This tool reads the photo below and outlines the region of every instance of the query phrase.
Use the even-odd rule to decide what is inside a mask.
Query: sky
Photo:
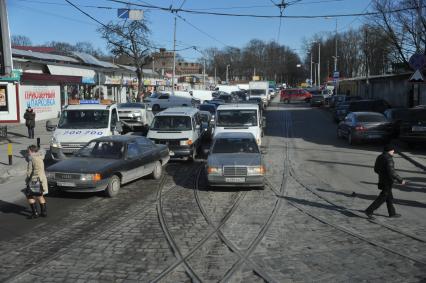
[[[185,21],[177,17],[176,38],[177,50],[196,45],[199,50],[214,47],[221,49],[227,46],[242,48],[252,39],[258,39],[268,41],[274,40],[293,49],[303,57],[303,42],[317,33],[334,33],[337,19],[338,33],[362,25],[363,17],[345,17],[306,19],[297,19],[283,18],[280,27],[278,18],[255,18],[202,15],[180,12],[179,14]],[[30,38],[33,44],[42,44],[48,41],[65,41],[73,44],[80,41],[89,41],[97,48],[107,52],[106,43],[97,32],[98,24],[63,0],[7,0],[10,31],[12,35],[24,35]],[[145,0],[122,0],[127,2],[177,8],[192,10],[212,11],[222,13],[269,15],[280,15],[280,9],[273,4],[282,0]],[[361,13],[371,9],[370,0],[302,0],[285,8],[283,15],[296,16],[331,15]],[[152,45],[169,49],[173,49],[173,29],[174,15],[167,11],[161,11],[139,7],[131,4],[131,9],[143,9],[145,18],[149,23],[151,31],[150,39]],[[117,16],[117,8],[127,8],[127,5],[105,0],[69,0],[74,4],[101,22],[106,23],[110,21],[121,21]],[[199,52],[191,49],[179,52],[186,61],[195,61],[202,56]],[[296,2],[293,0],[288,0],[284,2]],[[87,6],[106,7],[97,8]]]

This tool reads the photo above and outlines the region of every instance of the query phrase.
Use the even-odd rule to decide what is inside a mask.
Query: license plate
[[[225,178],[225,182],[240,183],[241,183],[245,182],[245,178]]]
[[[172,156],[176,155],[175,154],[173,151],[169,151],[169,155]]]
[[[412,126],[412,130],[413,132],[416,131],[416,132],[421,131],[426,131],[426,127],[422,126]]]
[[[75,183],[69,182],[57,182],[57,186],[66,187],[75,187],[76,185]]]

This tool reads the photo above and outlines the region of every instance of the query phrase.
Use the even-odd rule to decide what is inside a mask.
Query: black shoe
[[[393,218],[399,218],[403,215],[399,214],[393,214],[395,215],[391,215],[388,217]]]
[[[43,217],[47,217],[47,210],[46,203],[42,204],[40,204],[41,209],[41,213],[40,216]]]
[[[376,219],[375,218],[372,213],[370,213],[366,211],[364,211],[364,212],[368,219],[372,220]]]
[[[39,217],[39,215],[37,209],[36,204],[30,204],[30,206],[32,213],[29,217],[28,215],[28,219],[34,219]]]

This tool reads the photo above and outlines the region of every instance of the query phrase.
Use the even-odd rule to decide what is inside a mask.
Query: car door
[[[161,94],[158,99],[158,103],[162,109],[170,107],[170,95],[168,94]]]
[[[133,141],[126,144],[126,159],[125,172],[123,172],[123,179],[126,183],[132,181],[141,177],[144,176],[144,163],[142,159],[142,152],[139,146],[136,142]]]
[[[351,130],[352,120],[352,114],[348,114],[345,118],[342,124],[342,131],[345,137],[348,137]]]

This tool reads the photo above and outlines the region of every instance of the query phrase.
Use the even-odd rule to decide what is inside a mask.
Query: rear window
[[[212,153],[259,153],[259,151],[258,147],[254,138],[248,139],[250,138],[221,138],[217,139],[213,146]]]
[[[385,122],[386,120],[384,116],[382,115],[360,115],[356,116],[356,121],[359,122]]]
[[[152,130],[167,131],[185,131],[192,130],[191,118],[188,116],[156,116],[152,124],[151,128]]]

